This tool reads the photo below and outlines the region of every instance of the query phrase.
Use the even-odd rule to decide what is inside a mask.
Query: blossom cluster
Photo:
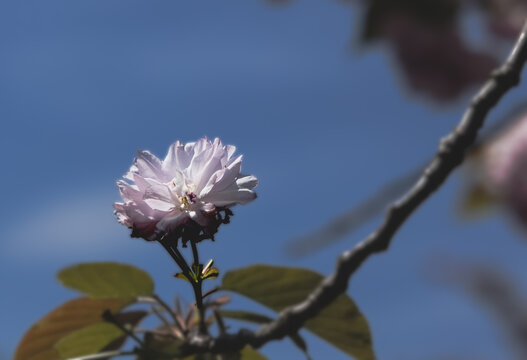
[[[217,137],[213,142],[206,138],[185,144],[178,141],[171,145],[163,161],[148,151],[140,151],[129,171],[124,175],[124,179],[117,182],[123,202],[113,204],[118,222],[132,229],[132,236],[143,238],[150,241],[160,239],[165,236],[176,238],[182,238],[184,242],[191,239],[201,240],[207,238],[212,239],[220,224],[228,222],[231,214],[230,208],[237,204],[245,204],[255,199],[257,194],[252,190],[259,182],[255,176],[241,174],[242,155],[234,156],[236,148],[231,145],[224,145]]]

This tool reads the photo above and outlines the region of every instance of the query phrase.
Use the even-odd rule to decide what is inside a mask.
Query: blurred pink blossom
[[[493,196],[502,200],[505,204],[509,206],[515,215],[523,224],[527,225],[527,113],[523,113],[515,123],[488,145],[484,151],[484,166],[486,186]]]
[[[478,84],[486,79],[497,65],[496,60],[488,54],[470,49],[453,28],[444,26],[428,26],[402,14],[393,16],[384,23],[382,32],[393,49],[398,63],[402,69],[409,84],[415,90],[430,95],[439,100],[446,101],[454,99],[470,87]]]
[[[241,175],[242,155],[234,157],[235,147],[231,145],[223,145],[217,137],[212,143],[207,137],[197,141],[185,144],[178,141],[171,145],[165,158],[161,160],[148,151],[140,151],[129,172],[123,176],[127,181],[121,180],[117,182],[123,202],[113,204],[118,222],[132,229],[132,236],[154,241],[165,235],[183,236],[183,232],[190,229],[201,238],[212,238],[220,223],[228,222],[228,218],[231,213],[229,208],[237,204],[246,204],[256,198],[256,194],[252,189],[259,183],[255,176]],[[225,212],[225,218],[220,215],[221,211]]]
[[[524,24],[527,17],[527,0],[485,0],[486,7],[489,11],[489,16],[488,25],[490,29],[494,34],[507,38],[516,38],[520,32]]]

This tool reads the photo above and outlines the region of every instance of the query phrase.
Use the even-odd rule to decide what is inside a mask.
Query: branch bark
[[[462,163],[467,150],[474,142],[479,130],[482,126],[488,113],[511,88],[518,85],[523,67],[527,59],[527,23],[526,23],[511,53],[504,64],[496,70],[473,99],[456,128],[447,136],[441,140],[436,155],[410,190],[398,201],[392,204],[382,224],[372,233],[352,249],[341,254],[338,259],[334,272],[322,281],[320,285],[302,302],[283,310],[274,321],[263,326],[255,332],[243,328],[235,334],[225,334],[216,338],[195,336],[184,345],[184,351],[190,354],[207,352],[216,353],[241,349],[247,344],[257,348],[272,340],[277,340],[296,332],[309,319],[315,316],[341,294],[346,291],[350,277],[369,256],[387,250],[394,235],[416,209],[441,186],[454,169]]]

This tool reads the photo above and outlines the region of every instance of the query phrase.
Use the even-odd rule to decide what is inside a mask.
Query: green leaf
[[[315,272],[305,269],[261,265],[255,265],[248,267],[231,271],[224,276],[222,286],[223,290],[229,290],[243,295],[278,312],[289,306],[296,304],[304,300],[319,284],[322,280],[323,276]],[[310,331],[346,353],[360,360],[370,360],[375,358],[373,350],[371,336],[368,323],[351,298],[344,293],[316,316],[305,323],[305,327]]]
[[[105,322],[101,322],[96,324],[79,329],[67,335],[55,344],[55,348],[63,359],[95,354],[104,350],[119,349],[123,344],[126,338],[126,334],[119,328],[113,324]],[[116,322],[127,329],[133,329],[148,313],[145,311],[131,311],[112,315]]]
[[[152,333],[146,333],[144,338],[145,344],[145,348],[137,359],[142,360],[164,360],[179,359],[183,356],[181,349],[182,343],[183,345],[183,340],[173,338]]]
[[[265,315],[247,311],[238,311],[224,310],[220,310],[219,313],[222,317],[258,324],[265,324],[274,320],[272,318]],[[308,352],[307,345],[304,339],[298,333],[294,333],[289,335],[289,337],[298,348],[305,354],[307,358],[310,358]]]
[[[141,310],[134,310],[132,311],[122,312],[117,314],[113,314],[113,319],[119,324],[127,329],[131,329],[141,322],[141,320],[149,314],[147,311]],[[115,340],[110,343],[101,350],[103,351],[108,351],[120,349],[124,344],[127,338],[128,337],[123,336],[123,337]],[[104,320],[104,313],[103,318]]]
[[[177,273],[173,275],[175,276],[173,277],[184,280],[188,282],[195,282],[196,280],[195,281],[194,277],[192,281],[188,279],[186,275],[183,273]],[[192,277],[195,275],[191,274]]]
[[[201,278],[204,279],[214,279],[218,277],[219,275],[219,269],[213,267],[214,260],[213,262],[212,258],[203,269],[201,273]]]
[[[249,346],[245,346],[242,350],[240,354],[240,359],[243,360],[267,360],[267,358],[262,354],[255,350]]]
[[[55,344],[55,347],[63,359],[66,359],[86,355],[95,354],[105,348],[108,344],[124,335],[123,331],[114,325],[109,323],[98,323],[73,332],[68,335]]]
[[[224,310],[220,310],[219,313],[222,317],[254,323],[259,324],[263,324],[271,322],[273,319],[265,315],[247,311],[238,311]]]
[[[203,280],[208,279],[214,279],[218,277],[219,275],[219,269],[218,269],[214,267],[209,267],[205,272],[204,270],[201,277]]]
[[[144,296],[149,296],[153,294],[154,288],[154,283],[150,276],[145,272],[133,266],[129,265],[111,262],[101,262],[99,263],[87,263],[75,265],[64,269],[59,272],[57,276],[60,282],[65,286],[79,291],[94,298],[114,298]]]
[[[90,325],[102,322],[102,313],[106,310],[113,312],[117,312],[133,302],[134,298],[122,299],[94,299],[85,297],[71,300],[63,304],[51,312],[30,328],[26,333],[19,344],[15,353],[14,360],[56,360],[61,358],[54,346],[57,342],[69,334],[77,330]]]
[[[473,184],[467,189],[466,189],[461,199],[460,213],[462,217],[468,218],[472,218],[476,216],[481,215],[487,212],[493,208],[497,201],[482,184]]]

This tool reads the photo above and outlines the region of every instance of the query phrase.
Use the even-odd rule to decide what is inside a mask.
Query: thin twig
[[[213,309],[214,318],[215,318],[218,328],[218,330],[220,335],[225,335],[226,333],[226,327],[223,321],[223,319],[221,315],[218,310],[219,309]]]
[[[178,329],[183,335],[186,335],[187,331],[182,327],[176,314],[172,308],[163,300],[157,294],[153,294],[152,297],[157,303],[167,311],[173,320],[175,325]]]
[[[204,299],[209,296],[215,293],[220,290],[220,287],[217,286],[205,292],[202,297]]]
[[[132,356],[136,356],[138,352],[134,351],[122,351],[116,350],[118,351],[111,351],[103,352],[91,355],[86,355],[78,357],[66,359],[69,360],[91,360],[106,359],[111,357]]]
[[[131,338],[139,345],[144,348],[144,343],[134,332],[134,331],[121,324],[109,310],[107,310],[103,312],[102,317],[105,321],[114,325],[119,328],[122,332]]]
[[[227,334],[216,338],[195,336],[184,345],[187,353],[220,352],[237,350],[248,344],[257,348],[272,340],[277,340],[297,331],[307,320],[315,316],[341,294],[346,291],[350,277],[369,256],[387,250],[394,235],[416,209],[441,186],[453,170],[462,163],[467,150],[473,143],[488,113],[498,102],[506,92],[519,83],[520,75],[527,58],[527,22],[512,52],[503,66],[493,73],[491,77],[473,99],[458,125],[448,136],[441,140],[440,145],[435,157],[415,184],[402,199],[394,203],[390,208],[383,223],[371,234],[352,249],[341,254],[337,262],[335,271],[323,280],[319,286],[301,303],[287,308],[280,313],[276,320],[263,326],[255,332],[245,329],[233,334]]]
[[[155,305],[152,305],[151,310],[152,308],[152,313],[157,316],[157,317],[163,324],[167,329],[172,329],[173,331],[172,325],[165,317],[162,313],[160,308],[159,310]],[[181,334],[183,334],[183,331],[182,333],[180,329]]]

